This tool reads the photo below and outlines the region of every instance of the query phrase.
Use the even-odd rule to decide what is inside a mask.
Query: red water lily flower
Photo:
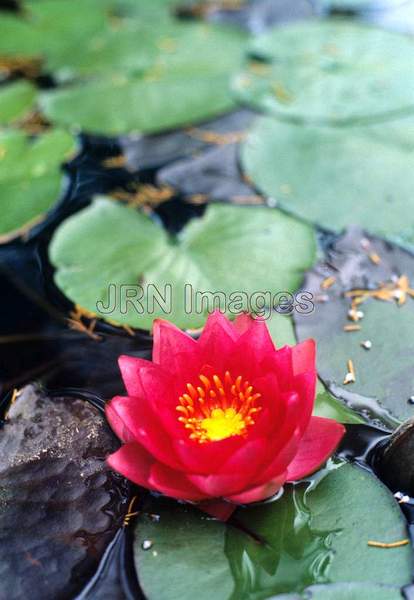
[[[243,314],[232,323],[218,311],[208,317],[201,337],[197,341],[167,321],[157,320],[154,324],[153,361],[125,356],[120,356],[119,363],[128,396],[116,396],[107,406],[107,417],[115,433],[125,444],[107,459],[111,467],[135,483],[174,498],[193,502],[222,499],[232,503],[248,503],[264,499],[275,494],[285,482],[300,479],[316,470],[335,449],[344,432],[343,426],[333,420],[312,416],[316,378],[314,341],[309,340],[292,347],[287,346],[276,350],[264,321]]]

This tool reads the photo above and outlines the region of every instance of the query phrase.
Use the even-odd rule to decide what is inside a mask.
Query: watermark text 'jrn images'
[[[152,284],[141,285],[137,284],[118,284],[111,283],[108,287],[105,301],[97,300],[96,307],[98,312],[105,315],[110,315],[117,311],[123,315],[135,310],[138,315],[163,313],[167,316],[173,313],[177,307],[182,307],[186,314],[204,314],[217,309],[227,313],[236,315],[242,312],[250,312],[266,319],[270,317],[273,311],[288,315],[295,311],[301,314],[308,314],[314,311],[313,294],[303,290],[294,294],[287,291],[276,292],[267,290],[250,293],[235,290],[230,292],[218,291],[203,291],[195,289],[191,284],[186,284],[182,287],[174,286],[170,284],[159,286]]]

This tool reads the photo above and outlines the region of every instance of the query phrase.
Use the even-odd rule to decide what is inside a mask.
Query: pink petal
[[[239,337],[238,345],[248,348],[249,346],[256,355],[256,360],[261,360],[261,355],[265,355],[275,352],[275,347],[267,326],[266,321],[258,318],[251,318],[251,323],[249,328]]]
[[[292,352],[293,372],[295,376],[303,372],[316,370],[315,362],[316,358],[316,352],[315,341],[312,339],[308,339],[303,342],[296,345],[292,347]]]
[[[300,442],[297,453],[288,468],[287,481],[296,481],[310,474],[318,469],[329,457],[334,451],[338,445],[345,431],[344,426],[333,420],[320,417],[312,417],[309,425],[305,433]]]
[[[213,498],[224,497],[240,492],[247,487],[250,482],[248,476],[241,472],[236,472],[232,474],[214,474],[206,476],[202,475],[196,475],[192,474],[188,476],[191,482],[203,493],[205,498],[209,497]]]
[[[279,388],[283,391],[288,391],[292,389],[293,371],[292,348],[289,346],[285,346],[265,356],[261,364],[261,371],[264,373],[273,373],[277,376]]]
[[[217,310],[209,316],[205,327],[198,341],[199,349],[202,354],[204,363],[210,365],[215,373],[223,372],[229,368],[229,357],[233,354],[235,346],[236,334],[230,322],[219,312]]]
[[[252,327],[254,323],[254,319],[251,314],[247,313],[240,313],[236,318],[233,323],[234,328],[239,334],[239,335],[243,334],[247,331]]]
[[[242,472],[245,477],[252,478],[259,469],[265,459],[268,447],[268,442],[266,438],[258,438],[254,439],[246,439],[239,449],[234,452],[227,460],[223,461],[219,473],[222,474],[231,474],[235,472]]]
[[[141,446],[137,443],[129,443],[121,447],[117,452],[107,456],[107,462],[110,467],[131,481],[143,487],[148,488],[150,487],[148,482],[151,468],[154,462],[154,458]]]
[[[106,406],[106,414],[111,426],[120,439],[126,442],[134,441],[138,442],[155,458],[173,468],[183,468],[180,462],[176,456],[170,438],[153,412],[144,397],[140,399],[127,397],[118,397],[112,399]]]
[[[237,494],[227,497],[226,499],[237,504],[246,504],[263,500],[272,496],[278,492],[285,482],[286,478],[286,474],[283,474],[266,483],[249,489],[239,494]]]
[[[153,326],[153,361],[161,366],[167,371],[176,375],[184,372],[188,373],[193,363],[197,364],[193,367],[198,371],[200,367],[199,352],[197,342],[189,335],[178,328],[170,322],[160,319],[155,319]]]
[[[208,317],[202,333],[199,339],[199,343],[203,346],[205,345],[207,339],[210,337],[211,333],[220,330],[224,332],[231,338],[235,340],[239,337],[239,333],[237,331],[234,327],[231,321],[222,313],[216,308]]]
[[[282,446],[276,442],[276,447],[273,448],[271,456],[273,457],[268,464],[255,479],[255,485],[261,485],[278,478],[287,471],[289,465],[292,461],[297,453],[301,435],[299,427],[296,427],[292,432],[292,426],[290,426],[285,433],[289,436]]]
[[[265,321],[258,319],[251,319],[251,324],[247,330],[239,337],[227,361],[227,368],[231,373],[238,374],[242,374],[245,378],[250,380],[260,374],[265,374],[266,370],[261,369],[261,365],[268,356],[275,355],[275,348],[267,328]]]
[[[127,426],[117,412],[115,408],[114,401],[116,402],[122,397],[115,397],[110,402],[105,405],[105,411],[106,417],[109,423],[111,428],[119,439],[124,442],[129,442],[136,441],[135,436],[133,432],[129,430]]]
[[[299,419],[302,432],[304,432],[308,426],[313,411],[316,389],[316,371],[308,371],[295,376],[292,385],[299,395],[300,399],[300,412]]]
[[[168,496],[178,499],[190,501],[196,501],[205,499],[207,496],[191,483],[188,477],[183,473],[178,472],[156,462],[151,469],[149,480],[151,487]]]
[[[125,355],[121,355],[118,360],[119,368],[120,368],[125,387],[129,396],[141,397],[144,393],[140,378],[140,371],[144,368],[153,367],[153,362],[143,359]]]
[[[225,461],[236,452],[245,442],[243,438],[239,436],[234,436],[218,441],[205,444],[200,444],[196,441],[190,440],[186,431],[187,439],[183,438],[174,440],[174,450],[179,459],[189,472],[207,475],[219,471]]]

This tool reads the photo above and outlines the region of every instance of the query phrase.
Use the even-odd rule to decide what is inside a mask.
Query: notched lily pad
[[[270,117],[259,118],[241,149],[242,166],[247,174],[261,192],[275,199],[283,209],[323,228],[340,232],[349,225],[357,224],[378,235],[399,240],[414,246],[414,229],[407,217],[407,211],[414,210],[412,190],[414,185],[412,165],[412,154],[414,147],[414,119],[410,117],[398,119],[391,122],[361,127],[340,128],[282,123]]]
[[[7,419],[0,432],[0,575],[2,583],[1,595],[8,599],[15,600],[29,596],[35,600],[71,599],[93,574],[106,547],[121,524],[128,493],[125,481],[105,467],[105,456],[119,446],[99,411],[80,398],[60,396],[51,398],[32,384],[21,390],[16,400],[8,410]]]
[[[257,293],[267,289],[269,298],[281,291],[295,291],[301,282],[304,271],[314,262],[316,249],[313,229],[277,211],[261,207],[239,207],[220,204],[210,204],[201,218],[193,219],[177,236],[169,237],[164,229],[142,213],[111,200],[99,198],[89,207],[66,220],[56,231],[50,246],[49,257],[56,268],[55,281],[58,287],[74,302],[102,317],[143,329],[150,329],[155,318],[167,318],[182,328],[202,326],[217,300],[224,310],[235,313],[245,309],[258,310],[251,302],[258,302]],[[126,294],[135,298],[135,302],[127,301]],[[196,296],[196,292],[209,292],[203,296]],[[245,255],[241,257],[239,248],[245,249]]]
[[[339,123],[344,124],[356,121],[382,119],[414,111],[414,74],[411,66],[414,47],[414,42],[411,38],[351,22],[327,20],[296,24],[274,29],[253,40],[250,47],[250,54],[255,59],[235,81],[235,89],[237,96],[242,102],[276,116],[321,123]]]
[[[413,383],[412,332],[414,324],[414,296],[410,282],[414,281],[414,260],[411,254],[378,238],[367,235],[358,228],[354,228],[336,240],[328,250],[325,260],[307,274],[303,288],[313,294],[316,300],[314,312],[306,315],[294,314],[296,332],[300,340],[313,337],[317,342],[319,374],[330,391],[372,420],[379,419],[389,427],[395,427],[401,421],[413,416],[413,406],[408,399],[414,394]]]
[[[23,231],[43,218],[44,214],[58,199],[62,183],[61,163],[69,159],[74,153],[76,149],[75,139],[67,132],[53,128],[33,139],[22,131],[14,130],[0,132],[0,196],[4,199],[0,219],[0,241],[6,241]]]

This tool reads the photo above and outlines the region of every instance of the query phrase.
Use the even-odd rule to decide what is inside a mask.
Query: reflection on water
[[[307,494],[311,493],[312,484],[286,485],[283,497],[271,504],[257,506],[239,511],[241,521],[254,530],[256,534],[266,534],[266,542],[262,544],[249,537],[241,529],[231,528],[227,534],[225,550],[230,562],[236,585],[231,600],[246,598],[257,600],[268,598],[270,594],[299,591],[312,584],[328,582],[328,573],[333,554],[330,548],[333,535],[338,535],[338,531],[313,531],[310,526],[310,512],[306,503]],[[332,462],[331,469],[336,468]]]

